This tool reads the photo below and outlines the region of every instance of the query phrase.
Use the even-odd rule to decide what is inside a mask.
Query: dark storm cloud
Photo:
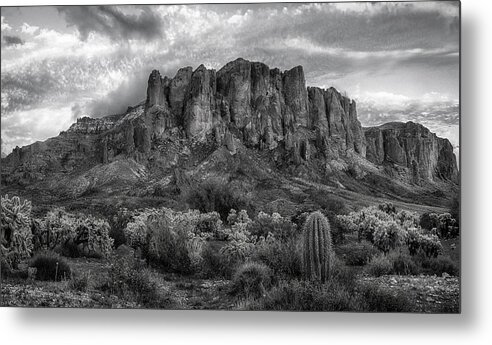
[[[280,11],[275,15],[256,13],[252,21],[258,21],[260,25],[251,26],[249,31],[244,33],[244,40],[256,40],[260,37],[274,37],[278,39],[283,39],[291,37],[309,37],[309,39],[322,46],[328,45],[333,48],[341,48],[362,51],[369,51],[408,49],[418,48],[425,49],[430,49],[436,46],[442,46],[442,42],[453,41],[457,46],[457,39],[459,31],[458,17],[443,15],[438,8],[425,11],[416,11],[417,4],[395,4],[379,3],[370,5],[363,11],[344,10],[340,8],[340,4],[328,4],[324,6],[306,6],[301,15],[294,11]],[[268,22],[267,17],[276,19]],[[364,4],[360,4],[357,8],[363,8]],[[261,30],[262,34],[258,35]]]
[[[86,40],[88,36],[91,32],[96,32],[107,36],[114,40],[124,40],[132,38],[142,38],[148,40],[158,37],[161,33],[161,21],[159,16],[152,12],[152,7],[142,7],[139,14],[125,14],[122,10],[117,7],[109,6],[69,6],[67,7],[58,7],[58,11],[64,15],[68,24],[76,27],[82,39]]]
[[[121,114],[126,110],[128,106],[133,106],[146,99],[146,92],[148,77],[151,71],[143,71],[143,70],[135,74],[127,81],[122,82],[117,88],[108,94],[101,98],[96,99],[85,105],[85,112],[91,116],[96,118],[114,114]]]
[[[20,38],[21,37],[15,36],[4,35],[3,38],[2,42],[5,46],[22,45],[26,42]]]

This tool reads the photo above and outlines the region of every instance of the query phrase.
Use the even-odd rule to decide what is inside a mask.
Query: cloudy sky
[[[459,9],[456,2],[416,2],[412,3],[327,3],[222,5],[82,7],[3,7],[1,13],[1,126],[2,152],[9,153],[13,148],[49,138],[68,128],[78,116],[97,117],[121,112],[145,98],[148,75],[152,69],[159,69],[163,75],[174,76],[178,68],[189,65],[195,68],[202,63],[217,70],[227,62],[240,57],[283,69],[303,64],[308,85],[326,87],[334,86],[358,101],[359,118],[364,126],[376,125],[391,121],[418,121],[458,146],[459,132]]]

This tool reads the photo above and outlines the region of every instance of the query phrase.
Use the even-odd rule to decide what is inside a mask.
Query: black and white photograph
[[[461,6],[460,1],[409,1],[405,2],[338,2],[124,5],[10,6],[1,7],[1,152],[0,307],[117,309],[453,314],[461,313],[461,245],[460,102]]]

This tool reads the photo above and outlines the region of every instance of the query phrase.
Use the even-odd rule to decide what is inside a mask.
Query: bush
[[[259,241],[255,243],[253,253],[251,256],[252,260],[263,262],[272,269],[273,269],[276,275],[284,275],[289,277],[298,278],[302,277],[302,255],[301,244],[297,235],[291,238],[283,241],[277,240],[274,236],[270,235],[265,238],[261,237]]]
[[[252,310],[278,310],[301,311],[361,311],[361,307],[360,300],[354,296],[352,291],[348,290],[343,286],[333,281],[326,284],[317,284],[307,281],[290,280],[288,281],[281,281],[278,286],[271,289],[264,298],[252,302],[245,308]]]
[[[378,205],[378,209],[388,214],[394,214],[396,213],[396,209],[394,205],[390,202],[386,202],[388,203],[383,203]]]
[[[181,212],[177,212],[167,208],[163,208],[159,210],[155,209],[144,210],[134,217],[133,221],[129,223],[125,229],[125,235],[129,243],[133,248],[142,250],[142,254],[146,258],[148,262],[158,264],[170,271],[182,273],[192,273],[196,271],[201,264],[203,244],[205,240],[202,236],[201,229],[197,230],[197,226],[205,226],[199,222],[204,217],[197,211]]]
[[[30,256],[32,252],[33,248],[31,228],[31,203],[25,199],[22,203],[19,197],[15,196],[10,198],[6,194],[1,200],[0,233],[0,258],[2,266],[10,268],[16,268],[21,260]]]
[[[186,197],[186,201],[192,209],[196,209],[202,212],[212,212],[214,211],[219,213],[223,221],[226,221],[228,215],[231,209],[239,210],[248,208],[249,202],[243,197],[241,193],[237,191],[230,185],[211,180],[203,183],[199,186],[188,193]]]
[[[347,290],[352,291],[356,288],[357,282],[357,271],[350,267],[346,265],[340,260],[336,257],[334,257],[331,277],[330,279],[344,286]]]
[[[439,224],[437,230],[437,232],[440,238],[455,238],[460,235],[459,234],[459,225],[455,219],[448,213],[443,213],[438,216],[439,220]]]
[[[380,255],[373,257],[365,268],[365,272],[371,276],[378,277],[384,275],[392,274],[393,266],[392,264],[386,255],[380,254]]]
[[[421,229],[414,228],[410,228],[407,232],[406,241],[409,251],[411,255],[415,255],[419,253],[422,253],[428,257],[436,257],[442,253],[443,249],[441,243],[436,235],[432,234],[426,234],[422,233]]]
[[[236,223],[233,227],[232,232],[229,236],[228,242],[222,247],[221,247],[220,251],[227,263],[232,267],[246,261],[252,254],[254,249],[254,244],[250,237],[250,233],[245,230],[246,225],[242,223]]]
[[[421,271],[417,265],[408,254],[404,254],[400,252],[393,252],[388,255],[388,259],[392,264],[392,274],[403,275],[418,275]]]
[[[171,220],[165,216],[154,216],[147,222],[148,234],[148,258],[150,262],[154,262],[159,264],[164,268],[173,272],[186,273],[191,273],[192,269],[192,262],[188,249],[189,233],[187,228],[182,226],[175,226]]]
[[[126,244],[127,242],[124,231],[129,222],[133,220],[134,213],[125,208],[121,208],[117,212],[110,217],[109,218],[109,222],[111,230],[110,229],[109,235],[114,241],[114,247],[117,248],[121,245]]]
[[[338,245],[346,242],[346,237],[351,231],[344,227],[342,223],[339,220],[336,214],[329,212],[325,212],[325,214],[328,219],[331,226],[332,240],[332,241],[334,245]]]
[[[330,212],[336,214],[343,214],[347,212],[347,209],[344,200],[340,198],[333,194],[328,194],[324,191],[318,191],[318,190],[312,194],[311,197],[315,203],[317,203],[321,209],[325,212]]]
[[[200,273],[205,277],[221,277],[230,278],[234,272],[235,266],[229,265],[228,260],[225,255],[220,250],[220,244],[213,242],[206,242],[203,248],[202,255],[202,267]]]
[[[452,276],[459,276],[459,266],[453,261],[448,257],[439,256],[441,257],[428,259],[428,258],[422,260],[421,265],[425,274],[432,275],[442,276],[443,273],[446,273]]]
[[[408,312],[412,311],[412,306],[410,302],[406,296],[401,292],[394,294],[382,288],[375,286],[371,286],[367,285],[362,288],[360,292],[365,304],[364,311],[379,312]]]
[[[56,208],[46,214],[35,234],[34,241],[37,249],[46,250],[64,250],[69,256],[78,256],[82,255],[93,256],[101,255],[106,257],[110,254],[113,244],[113,239],[109,237],[110,227],[107,221],[96,218],[90,215],[77,214],[68,213],[62,208]]]
[[[392,249],[404,244],[407,236],[408,229],[418,227],[419,220],[416,214],[404,210],[397,212],[395,208],[390,204],[382,204],[377,207],[372,206],[363,209],[357,212],[351,212],[350,214],[337,217],[339,221],[348,231],[357,232],[360,241],[362,238],[367,240],[384,253],[388,253]]]
[[[69,264],[61,257],[57,254],[52,252],[44,252],[36,255],[32,260],[30,266],[36,268],[36,279],[39,280],[59,281],[63,280],[70,279],[71,275],[71,270]]]
[[[397,223],[396,221],[390,221],[381,223],[379,227],[373,232],[373,242],[374,246],[386,254],[391,250],[399,246],[404,243],[405,233]]]
[[[364,266],[370,261],[372,257],[378,254],[379,252],[371,243],[365,242],[356,242],[340,246],[334,250],[339,257],[343,258],[346,264],[350,266]]]
[[[163,295],[159,286],[158,280],[150,269],[142,267],[132,256],[111,256],[110,282],[111,292],[123,298],[134,300],[138,303],[149,308],[170,308],[173,304],[172,300],[168,297]]]
[[[438,215],[434,213],[430,212],[425,212],[427,213],[423,213],[420,217],[419,224],[421,228],[425,229],[430,231],[431,230],[438,227],[439,223]]]
[[[239,295],[247,297],[262,297],[271,286],[273,279],[273,273],[271,269],[264,264],[255,262],[246,262],[238,268],[233,277],[232,282],[232,291],[235,295]]]
[[[252,236],[258,236],[266,237],[270,233],[274,235],[277,238],[281,240],[289,238],[297,234],[297,226],[288,218],[283,218],[280,214],[276,213],[269,215],[265,213],[260,211],[254,220],[248,224],[247,230],[249,231]]]
[[[79,276],[73,276],[70,282],[70,288],[73,290],[83,292],[87,292],[89,289],[91,282],[91,277],[89,273],[84,273]]]
[[[155,307],[157,308],[167,304],[160,293],[158,283],[153,274],[147,267],[143,269],[133,270],[132,271],[126,282],[129,289],[133,294],[137,302],[142,304],[147,307]]]

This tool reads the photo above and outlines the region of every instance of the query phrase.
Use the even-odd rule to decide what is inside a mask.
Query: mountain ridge
[[[180,68],[174,78],[162,77],[156,69],[149,76],[146,100],[128,109],[125,113],[95,119],[87,117],[80,118],[59,136],[16,149],[2,161],[2,184],[42,190],[49,190],[74,197],[95,189],[110,190],[115,193],[132,193],[135,185],[146,185],[144,193],[153,194],[155,189],[183,179],[199,181],[208,176],[231,176],[214,163],[214,158],[226,165],[241,166],[236,157],[248,158],[258,155],[260,164],[251,171],[264,177],[267,170],[318,181],[327,181],[338,185],[347,176],[361,182],[368,174],[379,174],[385,178],[396,179],[411,189],[446,184],[457,185],[458,171],[451,145],[447,139],[439,138],[425,127],[410,122],[406,124],[385,124],[379,127],[363,128],[357,117],[356,102],[333,88],[306,87],[303,68],[299,65],[283,72],[276,68],[271,69],[263,63],[238,59],[230,62],[217,71],[200,66],[194,70],[190,67]],[[76,187],[70,187],[70,180]]]

